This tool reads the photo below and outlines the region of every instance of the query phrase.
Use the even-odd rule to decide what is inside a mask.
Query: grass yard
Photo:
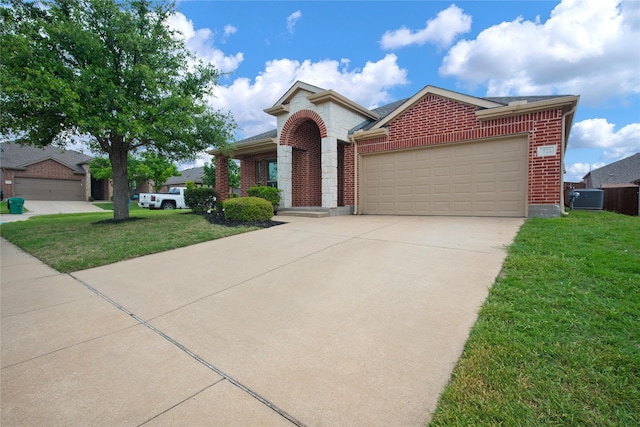
[[[526,222],[509,250],[502,274],[491,289],[449,384],[442,395],[430,426],[640,426],[640,218],[605,212],[573,211],[569,217],[553,219],[533,219]]]
[[[201,216],[193,214],[188,211],[151,211],[144,209],[134,209],[132,203],[131,216],[134,220],[117,223],[102,223],[101,221],[112,219],[112,212],[98,213],[36,216],[27,220],[3,224],[0,230],[1,236],[61,272],[71,272],[112,263],[123,260],[216,239],[253,230],[256,227],[227,227],[211,224]]]
[[[93,204],[101,209],[113,211],[113,202],[94,202]],[[138,202],[137,200],[134,200],[130,202],[129,208],[130,214],[131,212],[140,211],[148,211],[148,209],[139,207]]]

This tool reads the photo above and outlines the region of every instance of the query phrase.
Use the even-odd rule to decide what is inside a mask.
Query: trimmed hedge
[[[275,211],[277,210],[281,197],[281,190],[277,188],[273,187],[269,187],[260,185],[250,187],[247,191],[247,193],[249,196],[262,198],[271,202]]]
[[[240,197],[242,198],[229,199],[225,200],[223,204],[225,219],[231,221],[247,222],[264,221],[270,220],[274,214],[273,206],[270,202],[264,199],[256,197]]]
[[[190,208],[196,213],[201,213],[213,207],[217,196],[215,189],[206,187],[198,187],[196,188],[187,188],[184,193],[185,205]]]

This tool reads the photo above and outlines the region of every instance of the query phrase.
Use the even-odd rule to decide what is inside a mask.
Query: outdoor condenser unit
[[[603,210],[604,194],[604,190],[591,188],[585,189],[575,189],[574,191],[578,192],[579,196],[574,200],[573,205],[573,209],[598,210]]]

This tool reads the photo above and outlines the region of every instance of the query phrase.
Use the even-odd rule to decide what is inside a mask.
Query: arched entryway
[[[321,140],[320,131],[318,126],[313,120],[306,120],[301,122],[292,130],[289,141],[292,147],[292,205],[300,207],[322,206],[322,185]]]

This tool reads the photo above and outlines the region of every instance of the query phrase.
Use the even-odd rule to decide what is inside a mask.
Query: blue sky
[[[640,151],[640,0],[564,0],[555,1],[179,1],[171,25],[184,34],[188,46],[200,59],[214,64],[224,74],[210,104],[216,108],[230,111],[240,126],[239,139],[275,128],[275,118],[261,111],[271,106],[297,80],[336,91],[366,107],[371,108],[411,96],[427,84],[476,96],[495,96],[568,94],[581,96],[567,149],[565,181],[577,181],[592,168],[597,168]]]

